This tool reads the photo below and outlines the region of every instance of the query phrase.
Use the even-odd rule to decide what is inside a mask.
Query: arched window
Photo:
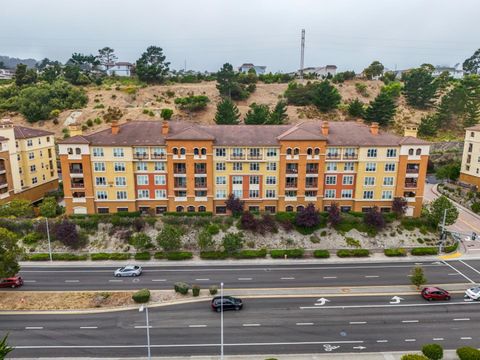
[[[79,155],[81,154],[81,149],[79,148],[75,148],[75,152],[78,156]]]
[[[412,149],[409,149],[408,153],[409,155],[413,155],[414,153],[414,149],[410,148]]]
[[[293,154],[295,155],[299,155],[299,150],[300,149],[296,148],[293,150]]]
[[[320,153],[320,149],[319,148],[315,148],[314,151],[314,155],[319,155]]]
[[[296,209],[298,213],[299,212],[300,212],[304,210],[304,206],[300,205],[299,206],[298,205]]]
[[[198,148],[194,148],[194,155],[197,156],[199,155],[199,149]]]
[[[206,212],[206,207],[204,206],[199,206],[198,209],[199,212]]]
[[[73,149],[71,148],[67,148],[67,152],[70,156],[71,155],[73,154]]]
[[[421,155],[421,148],[418,148],[416,151],[416,155],[418,156]]]
[[[292,206],[288,205],[290,206],[286,206],[286,212],[293,212],[293,206]]]
[[[176,147],[172,149],[174,155],[178,155],[178,147],[177,149]]]
[[[206,148],[202,148],[201,151],[201,155],[205,156],[207,152]]]
[[[176,208],[176,212],[183,212],[184,210],[183,206],[177,206]]]
[[[187,211],[191,213],[191,212],[195,212],[195,207],[193,206],[188,206]]]
[[[180,155],[185,155],[186,153],[186,152],[185,148],[180,148]]]
[[[286,153],[288,155],[292,155],[292,149],[291,148],[287,148]]]
[[[311,156],[313,153],[313,149],[312,148],[308,148],[307,151],[307,155]]]

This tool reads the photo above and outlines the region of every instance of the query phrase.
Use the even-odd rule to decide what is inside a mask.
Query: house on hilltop
[[[254,69],[257,75],[264,74],[265,74],[266,70],[266,66],[261,66],[255,65],[251,63],[243,63],[238,69],[239,72],[246,73],[251,69]]]
[[[117,62],[115,63],[107,64],[105,69],[106,73],[110,76],[114,76],[129,77],[133,75],[133,69],[134,65],[132,63],[128,62]]]
[[[303,74],[305,75],[316,74],[317,77],[320,78],[326,77],[330,75],[330,76],[334,76],[335,75],[337,70],[337,66],[335,65],[325,65],[327,66],[313,67],[308,67],[303,69]],[[297,72],[300,73],[300,70]]]

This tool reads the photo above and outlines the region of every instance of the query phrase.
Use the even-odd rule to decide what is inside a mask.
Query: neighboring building
[[[337,66],[333,65],[325,65],[327,66],[317,67],[308,67],[303,69],[303,74],[305,75],[316,74],[317,77],[320,78],[328,76],[328,75],[333,76],[335,75],[337,70]],[[297,72],[300,73],[300,70]]]
[[[55,143],[53,133],[47,131],[29,128],[15,125],[9,120],[2,120],[0,123],[0,203],[5,203],[15,198],[23,198],[35,202],[42,199],[45,193],[58,189],[58,177],[56,163]]]
[[[461,167],[459,181],[466,184],[476,187],[477,191],[480,187],[480,124],[466,129]]]
[[[251,69],[254,69],[257,75],[264,74],[265,74],[266,70],[266,66],[261,66],[255,65],[251,63],[243,63],[238,69],[239,72],[246,73]]]
[[[390,211],[394,197],[405,197],[408,203],[407,216],[420,216],[430,144],[413,136],[402,137],[380,131],[374,122],[371,126],[354,122],[306,122],[295,125],[199,125],[185,122],[131,121],[120,125],[113,123],[110,129],[87,135],[78,134],[60,142],[59,147],[67,213],[109,213],[121,211],[139,211],[159,214],[166,211],[226,213],[225,201],[230,193],[243,200],[247,209],[272,212],[283,211],[298,211],[310,203],[323,210],[329,207],[332,202],[337,202],[343,211],[367,211],[375,204],[384,212]],[[416,129],[407,129],[410,135],[416,135]]]
[[[0,69],[0,80],[8,80],[13,79],[13,78],[15,74],[15,70],[5,69]]]
[[[464,72],[462,68],[461,69],[460,64],[458,64],[454,67],[440,66],[436,66],[433,72],[432,71],[432,76],[437,77],[443,73],[444,72],[448,72],[448,74],[452,77],[456,79],[460,79],[464,77]]]
[[[117,63],[113,63],[106,65],[106,69],[107,75],[112,76],[128,77],[132,76],[134,64],[127,62],[115,62]]]

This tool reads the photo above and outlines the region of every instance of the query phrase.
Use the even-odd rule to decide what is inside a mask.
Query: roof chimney
[[[169,132],[169,122],[167,121],[163,121],[162,126],[162,135],[167,135]]]
[[[378,122],[372,122],[370,126],[370,131],[372,135],[378,135],[379,127],[379,126]]]
[[[329,125],[328,121],[323,121],[321,129],[322,133],[323,134],[321,135],[328,136],[329,132]]]
[[[406,126],[404,130],[404,136],[406,137],[410,136],[411,137],[417,137],[418,128],[415,126]]]
[[[119,127],[118,121],[112,121],[111,124],[111,131],[113,135],[114,135],[118,134],[120,130]]]
[[[81,126],[77,123],[75,122],[68,125],[68,127],[69,133],[71,137],[78,136],[78,135],[82,135],[83,132]]]

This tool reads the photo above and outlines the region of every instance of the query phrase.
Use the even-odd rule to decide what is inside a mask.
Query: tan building
[[[466,132],[465,136],[460,175],[459,181],[476,187],[478,191],[480,184],[480,124],[472,127],[466,128]]]
[[[184,122],[131,121],[120,125],[113,123],[111,128],[89,135],[81,135],[77,126],[73,132],[77,135],[60,142],[59,150],[62,169],[67,213],[109,213],[121,211],[142,211],[159,214],[166,211],[226,213],[225,201],[230,194],[243,200],[247,209],[254,211],[299,211],[311,202],[319,209],[327,209],[333,201],[338,203],[343,211],[367,211],[375,205],[385,212],[390,211],[395,197],[406,198],[408,205],[407,215],[420,216],[430,144],[415,137],[415,129],[409,129],[409,136],[402,137],[380,131],[376,123],[369,125],[353,122],[329,122],[314,121],[291,125],[200,125]]]
[[[22,198],[35,202],[42,199],[45,193],[58,189],[58,175],[56,161],[55,143],[53,133],[47,131],[29,128],[15,125],[9,120],[2,120],[0,123],[0,204],[8,202],[15,198]]]

